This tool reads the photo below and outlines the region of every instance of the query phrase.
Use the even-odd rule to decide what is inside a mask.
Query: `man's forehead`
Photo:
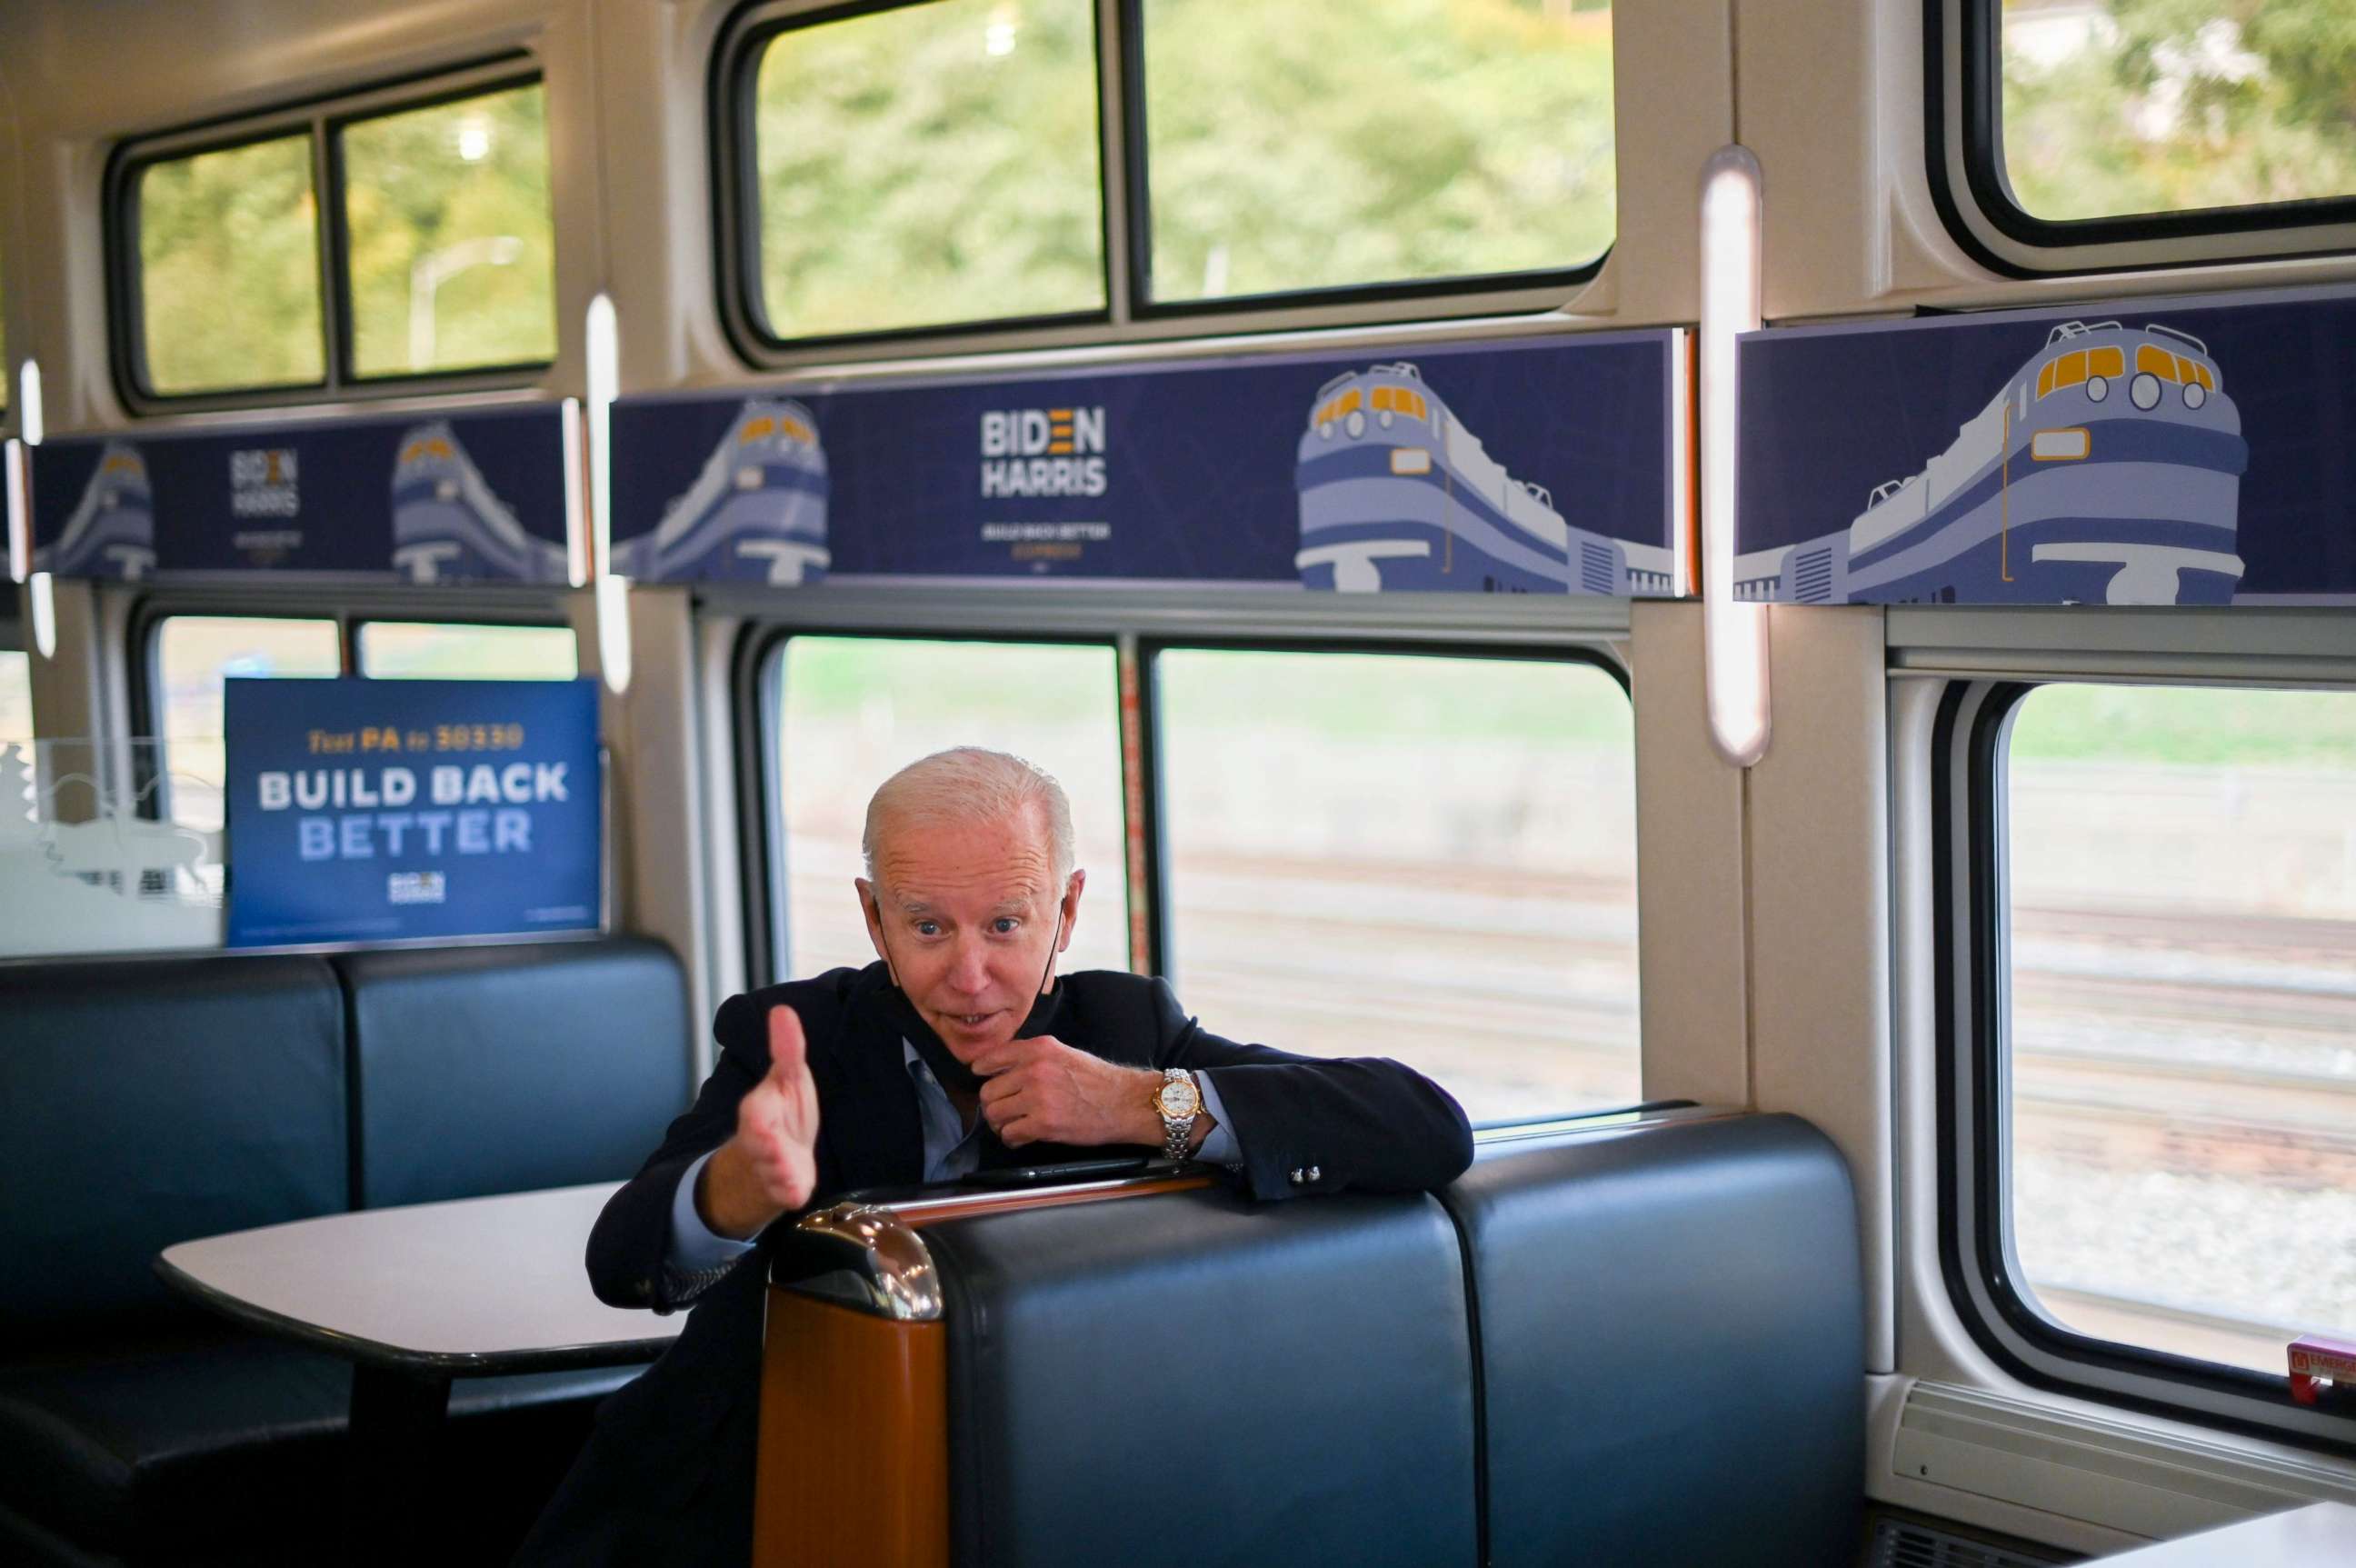
[[[905,824],[884,835],[877,857],[879,877],[901,903],[930,903],[951,897],[1020,906],[1051,892],[1052,862],[1042,835],[1019,819],[992,822]]]

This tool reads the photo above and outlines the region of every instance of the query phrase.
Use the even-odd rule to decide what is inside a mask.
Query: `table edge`
[[[416,1350],[340,1332],[264,1308],[201,1281],[159,1252],[154,1260],[154,1270],[163,1283],[198,1305],[248,1327],[329,1352],[359,1365],[426,1375],[486,1376],[636,1364],[653,1361],[676,1340],[677,1332],[642,1338],[505,1351],[461,1352]]]

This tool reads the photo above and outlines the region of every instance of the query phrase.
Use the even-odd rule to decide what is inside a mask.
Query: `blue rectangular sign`
[[[602,791],[595,681],[550,682],[231,679],[225,693],[229,947],[360,942],[595,929],[601,915]]]
[[[2356,602],[2356,447],[2343,434],[2356,392],[2356,295],[2342,288],[2117,303],[1913,321],[1779,328],[1746,335],[1740,344],[1740,396],[1736,597],[1794,602],[2143,605],[2343,604]]]
[[[826,383],[621,401],[612,416],[614,570],[643,582],[733,580],[788,586],[859,578],[1054,579],[1345,591],[1429,591],[1668,596],[1682,592],[1683,334],[1663,329],[1305,354],[1289,353],[851,386]]]
[[[33,449],[32,569],[65,576],[137,580],[152,574],[242,572],[395,575],[418,584],[481,580],[562,585],[569,581],[567,537],[571,510],[566,462],[566,425],[578,413],[563,403],[422,418],[340,420],[187,432],[58,438]]]

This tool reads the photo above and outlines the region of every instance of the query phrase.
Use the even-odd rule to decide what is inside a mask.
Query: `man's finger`
[[[983,1104],[988,1105],[1020,1092],[1026,1081],[1023,1075],[1012,1071],[985,1079],[980,1087],[978,1096]]]
[[[788,1079],[806,1071],[806,1041],[797,1013],[789,1005],[776,1004],[768,1013],[768,1040],[773,1073],[782,1079]]]
[[[1023,1117],[996,1128],[1001,1142],[1010,1148],[1021,1146],[1038,1140],[1038,1133],[1034,1131],[1035,1118]]]
[[[987,1077],[1005,1072],[1041,1055],[1044,1047],[1060,1047],[1060,1043],[1048,1036],[1034,1036],[1012,1040],[989,1048],[975,1058],[969,1065],[979,1075]]]

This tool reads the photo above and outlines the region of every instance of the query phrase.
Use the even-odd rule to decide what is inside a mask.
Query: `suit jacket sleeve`
[[[1183,1012],[1165,980],[1153,980],[1157,1043],[1154,1067],[1215,1070],[1220,1095],[1244,1157],[1242,1174],[1252,1197],[1267,1199],[1342,1190],[1421,1191],[1445,1186],[1470,1165],[1472,1149],[1469,1121],[1454,1099],[1431,1080],[1393,1059],[1371,1058],[1323,1058],[1301,1056],[1211,1035]]]
[[[735,1132],[737,1103],[768,1071],[763,1013],[751,995],[737,995],[724,1003],[714,1018],[714,1032],[719,1049],[714,1068],[691,1107],[670,1123],[660,1145],[634,1177],[609,1200],[592,1231],[585,1258],[594,1294],[609,1305],[669,1313],[685,1307],[729,1271],[724,1267],[688,1275],[668,1267],[670,1209],[681,1177],[697,1158],[724,1144]]]

